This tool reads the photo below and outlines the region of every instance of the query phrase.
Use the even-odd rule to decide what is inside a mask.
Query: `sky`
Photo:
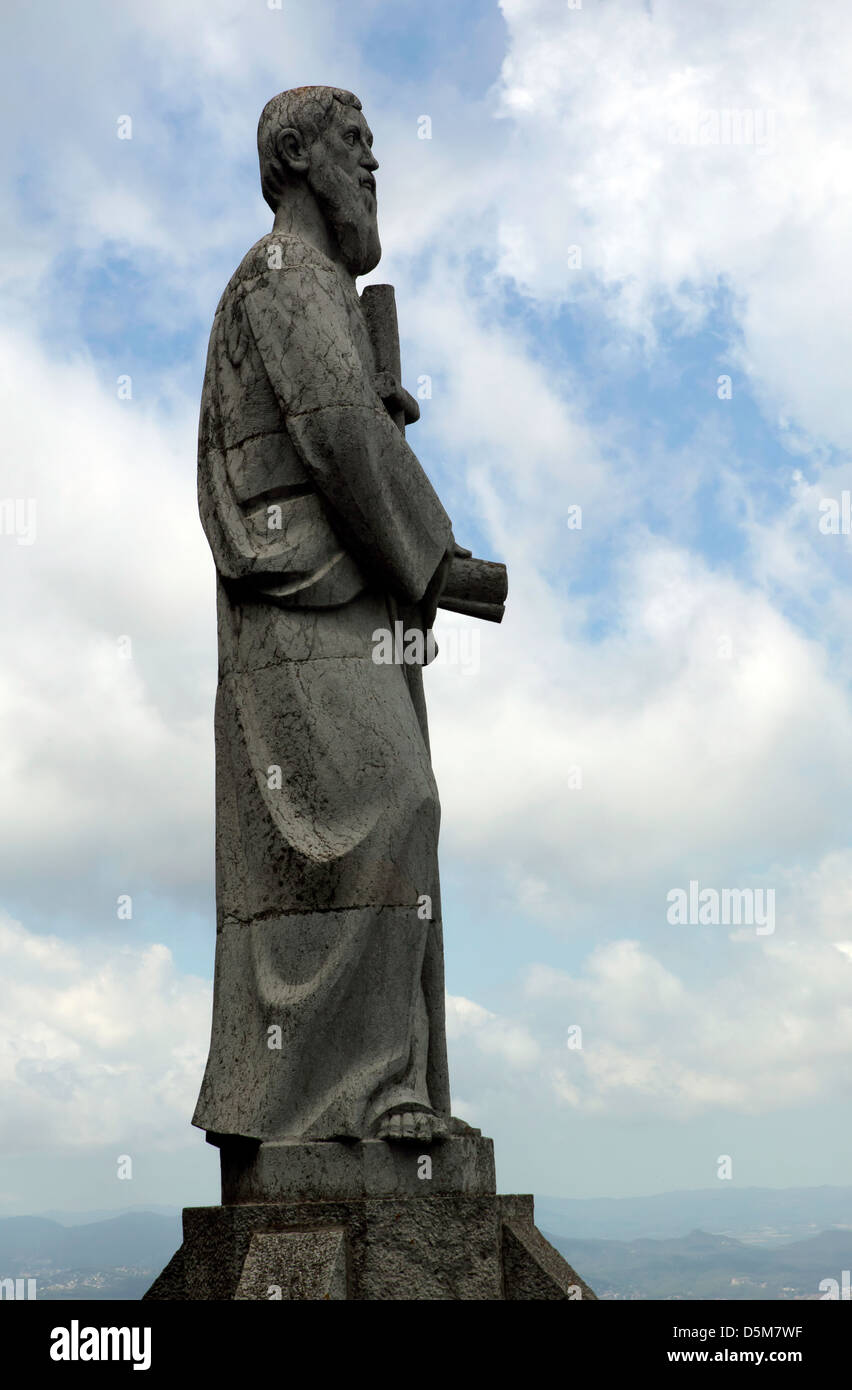
[[[850,599],[852,282],[845,263],[852,232],[849,52],[852,12],[842,0],[680,3],[676,0],[359,0],[145,0],[47,0],[10,15],[0,69],[6,177],[0,204],[0,386],[5,420],[0,515],[0,1213],[217,1202],[216,1155],[190,1123],[209,1041],[213,955],[213,705],[216,678],[215,575],[195,506],[196,429],[208,333],[218,298],[246,251],[271,226],[256,170],[255,127],[263,103],[284,88],[322,82],[356,91],[374,134],[383,261],[365,281],[396,285],[405,386],[421,395],[421,419],[408,433],[464,544],[509,566],[510,598],[502,626],[441,614],[438,659],[426,673],[433,755],[442,801],[441,855],[453,1111],[495,1139],[499,1190],[567,1197],[632,1195],[702,1187],[847,1184],[852,1158],[852,848],[848,764],[852,750],[852,603]]]

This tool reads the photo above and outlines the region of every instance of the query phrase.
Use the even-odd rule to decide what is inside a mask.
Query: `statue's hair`
[[[310,143],[322,134],[330,120],[335,103],[361,111],[361,102],[354,94],[344,89],[324,86],[306,86],[285,91],[272,98],[263,109],[258,123],[257,140],[262,192],[265,200],[272,210],[276,211],[287,182],[278,151],[278,139],[282,130],[293,126]]]

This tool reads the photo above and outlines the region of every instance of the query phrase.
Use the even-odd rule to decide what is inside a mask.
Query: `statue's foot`
[[[412,1105],[408,1107],[402,1104],[388,1110],[377,1122],[375,1137],[379,1139],[425,1143],[451,1136],[481,1137],[481,1131],[472,1127],[462,1120],[455,1117],[444,1118],[421,1106]]]
[[[406,1142],[429,1143],[436,1139],[444,1137],[448,1132],[448,1121],[433,1112],[421,1109],[406,1109],[403,1105],[387,1111],[379,1120],[376,1129],[376,1138]]]

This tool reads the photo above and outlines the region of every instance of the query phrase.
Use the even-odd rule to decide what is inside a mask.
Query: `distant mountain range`
[[[100,1299],[139,1299],[182,1242],[180,1214],[165,1215],[146,1211],[134,1211],[85,1224],[63,1225],[57,1220],[32,1215],[0,1219],[0,1278],[36,1278],[38,1300]]]
[[[842,1290],[843,1272],[852,1270],[852,1231],[832,1230],[773,1250],[697,1230],[677,1239],[639,1239],[631,1242],[572,1239],[557,1236],[543,1232],[602,1299],[683,1300],[819,1300],[827,1295],[819,1286],[825,1279],[834,1279]]]
[[[731,1236],[746,1242],[774,1246],[834,1229],[852,1229],[852,1187],[820,1187],[777,1189],[736,1187],[721,1181],[715,1188],[674,1192],[642,1197],[574,1199],[535,1197],[536,1224],[559,1235],[572,1238],[629,1241],[642,1238],[663,1240],[682,1237],[696,1230]]]
[[[603,1199],[536,1198],[536,1224],[603,1299],[819,1299],[823,1279],[843,1280],[843,1271],[852,1269],[852,1188],[831,1187],[788,1189],[732,1188],[720,1183],[719,1188],[635,1198]],[[0,1218],[0,1278],[36,1278],[39,1300],[139,1299],[181,1242],[180,1210],[161,1206],[151,1210],[49,1214]]]

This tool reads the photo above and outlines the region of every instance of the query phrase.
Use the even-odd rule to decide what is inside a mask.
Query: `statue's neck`
[[[315,248],[335,264],[340,274],[354,283],[354,279],[343,261],[338,241],[310,189],[303,187],[295,192],[294,196],[288,196],[279,206],[275,215],[273,231],[298,237]]]

